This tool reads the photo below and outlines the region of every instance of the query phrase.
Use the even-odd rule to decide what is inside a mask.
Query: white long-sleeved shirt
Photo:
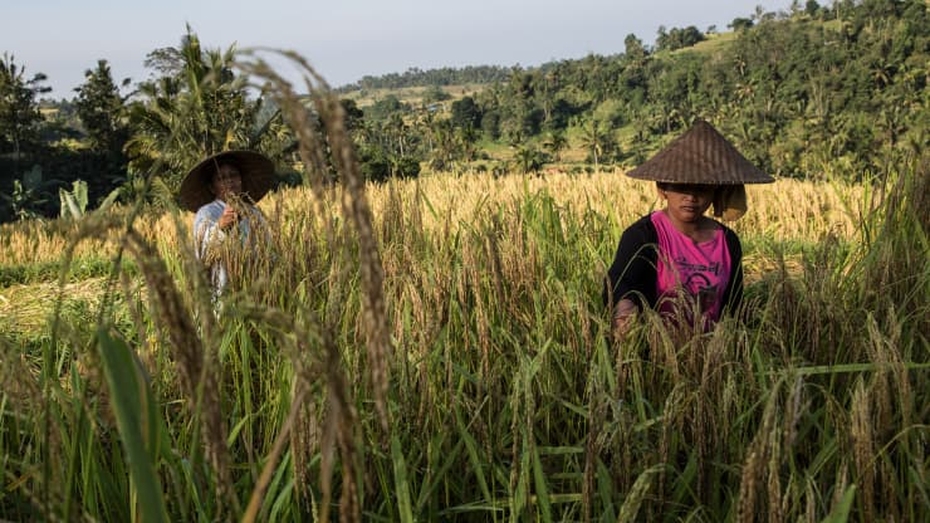
[[[208,252],[219,247],[227,239],[230,234],[237,234],[243,246],[247,245],[253,226],[253,219],[255,224],[266,230],[264,218],[259,210],[253,206],[247,206],[248,214],[241,216],[235,228],[225,231],[219,227],[218,223],[227,205],[224,201],[216,199],[211,202],[200,207],[195,216],[193,229],[194,233],[195,251],[198,259],[206,262]],[[214,299],[218,298],[228,283],[229,276],[227,268],[222,261],[215,261],[208,265],[210,272],[210,278],[214,293]]]

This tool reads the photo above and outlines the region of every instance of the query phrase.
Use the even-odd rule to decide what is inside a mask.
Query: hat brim
[[[775,182],[774,178],[763,172],[742,155],[738,150],[707,122],[699,119],[693,126],[650,159],[626,174],[633,178],[658,182],[715,185],[736,185]]]
[[[270,159],[258,152],[243,150],[233,150],[219,153],[204,159],[187,174],[181,184],[178,197],[181,207],[194,213],[202,206],[214,200],[215,196],[212,190],[212,178],[219,165],[226,163],[232,163],[239,168],[242,181],[243,191],[253,202],[257,202],[264,197],[273,186],[275,181],[274,164]]]

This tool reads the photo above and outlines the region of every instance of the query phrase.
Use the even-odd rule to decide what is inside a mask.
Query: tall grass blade
[[[855,499],[856,487],[855,485],[848,486],[839,503],[827,517],[821,523],[845,523],[848,521],[854,499]]]
[[[424,481],[417,502],[416,513],[422,513],[429,508],[430,503],[437,495],[443,481],[447,479],[446,475],[451,468],[458,463],[458,458],[465,444],[463,440],[458,440],[454,447],[448,453],[443,453],[436,451],[433,453],[435,457],[431,459],[430,469],[437,469],[433,474],[433,480],[428,483]],[[433,438],[432,447],[442,448],[442,443],[445,439],[444,435],[440,435]],[[439,467],[435,467],[440,457],[444,460]]]
[[[550,523],[553,521],[551,501],[545,472],[543,468],[539,453],[538,447],[533,446],[533,468],[534,488],[536,496],[536,501],[541,513],[540,520],[546,523]]]
[[[620,523],[629,523],[637,521],[637,515],[642,504],[651,486],[653,477],[662,470],[662,466],[656,465],[642,472],[637,478],[621,507],[617,522]]]
[[[456,408],[455,411],[456,422],[460,438],[464,442],[469,462],[473,469],[480,491],[485,499],[485,502],[490,506],[493,502],[493,498],[489,487],[483,472],[484,465],[479,454],[479,446],[473,435],[469,432],[467,427],[461,417],[460,409]]]
[[[153,462],[154,441],[145,439],[143,428],[152,429],[160,424],[153,397],[137,360],[125,342],[112,336],[103,327],[97,332],[98,346],[102,365],[110,391],[110,395],[123,447],[127,457],[134,494],[138,502],[136,517],[143,522],[169,522],[168,515],[160,484]]]
[[[395,433],[391,438],[391,453],[393,464],[395,483],[395,495],[397,500],[400,520],[403,523],[412,523],[416,521],[413,516],[410,489],[406,461],[398,438]]]

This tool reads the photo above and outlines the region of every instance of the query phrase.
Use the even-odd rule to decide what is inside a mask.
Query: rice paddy
[[[361,183],[346,138],[335,124],[339,106],[323,92],[314,103],[335,130],[329,137],[342,183],[278,191],[259,203],[274,231],[272,247],[225,299],[217,315],[188,240],[191,216],[175,213],[153,216],[126,211],[69,222],[4,226],[0,242],[0,268],[46,264],[55,270],[0,288],[0,518],[8,520],[197,521],[872,521],[922,521],[930,517],[927,444],[930,301],[926,163],[903,165],[878,187],[784,180],[749,190],[750,212],[734,225],[744,244],[747,279],[745,320],[728,319],[712,333],[679,338],[649,313],[624,342],[612,343],[600,296],[604,274],[623,228],[657,204],[653,187],[615,173],[489,176],[438,174],[375,186]],[[311,173],[319,162],[309,130],[300,150]],[[104,268],[85,278],[73,264]],[[294,96],[282,86],[282,104]]]

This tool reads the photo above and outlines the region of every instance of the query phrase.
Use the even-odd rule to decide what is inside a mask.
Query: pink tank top
[[[699,311],[703,318],[703,329],[708,329],[719,320],[723,307],[723,298],[731,270],[731,261],[723,228],[718,228],[710,240],[698,243],[676,229],[664,211],[657,211],[651,214],[651,219],[656,228],[658,237],[657,290],[657,307],[660,313],[678,323],[694,323],[692,312]]]

